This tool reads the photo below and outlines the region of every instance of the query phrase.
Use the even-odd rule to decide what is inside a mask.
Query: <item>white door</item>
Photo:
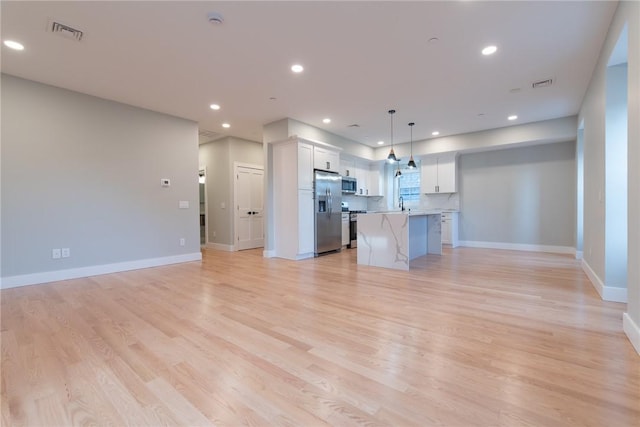
[[[236,166],[236,183],[235,188],[236,210],[235,220],[236,226],[236,249],[241,250],[262,247],[264,246],[263,191],[263,183],[264,173],[264,169],[244,166]]]

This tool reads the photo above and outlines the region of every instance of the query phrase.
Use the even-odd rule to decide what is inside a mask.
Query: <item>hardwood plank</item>
[[[297,262],[263,258],[261,249],[234,253],[205,250],[201,261],[0,291],[0,312],[2,426],[69,425],[189,425],[254,426],[274,425],[565,426],[640,426],[640,359],[622,332],[621,317],[626,305],[601,301],[575,259],[562,255],[464,248],[446,249],[443,256],[422,256],[409,271],[394,271],[355,265],[355,250]]]

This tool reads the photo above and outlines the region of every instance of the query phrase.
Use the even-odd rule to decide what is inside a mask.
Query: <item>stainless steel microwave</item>
[[[342,176],[342,193],[352,194],[356,194],[357,182],[356,178],[347,176]]]

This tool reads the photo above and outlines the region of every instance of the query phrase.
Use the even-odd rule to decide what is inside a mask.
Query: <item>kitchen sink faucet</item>
[[[404,204],[403,196],[400,196],[399,199],[399,206],[401,209],[401,211],[405,211]]]

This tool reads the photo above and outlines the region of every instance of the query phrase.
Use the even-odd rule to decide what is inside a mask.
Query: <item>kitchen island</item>
[[[442,254],[441,223],[441,211],[416,212],[404,211],[393,212],[360,214],[358,218],[357,231],[357,264],[404,270],[409,270],[411,260],[427,254]]]

